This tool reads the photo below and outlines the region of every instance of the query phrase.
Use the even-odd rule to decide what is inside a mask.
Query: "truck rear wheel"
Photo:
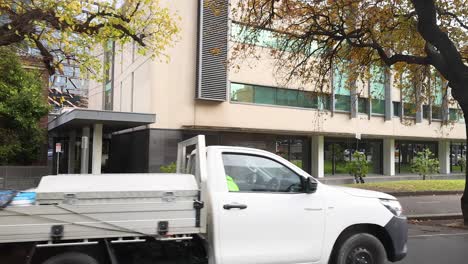
[[[44,262],[41,264],[99,264],[97,260],[96,260],[92,257],[86,254],[77,252],[66,252],[68,253],[63,253],[52,257],[48,259]]]
[[[386,254],[385,249],[379,239],[372,235],[364,233],[361,233],[350,236],[341,246],[336,257],[336,264],[384,264],[386,261]]]

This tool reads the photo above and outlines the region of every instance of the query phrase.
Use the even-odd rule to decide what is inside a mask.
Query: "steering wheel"
[[[280,187],[280,180],[276,178],[272,178],[266,185],[267,189],[273,191],[278,191]]]

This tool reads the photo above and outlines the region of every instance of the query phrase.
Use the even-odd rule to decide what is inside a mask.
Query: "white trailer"
[[[401,207],[394,197],[382,193],[346,188],[333,187],[322,184],[289,162],[269,152],[253,149],[221,146],[205,147],[203,135],[178,144],[177,174],[122,174],[46,176],[35,190],[37,200],[31,205],[9,205],[0,210],[0,263],[62,264],[203,263],[223,264],[262,263],[307,263],[336,264],[359,263],[382,264],[387,260],[397,261],[405,257],[407,235],[406,218],[401,215]]]

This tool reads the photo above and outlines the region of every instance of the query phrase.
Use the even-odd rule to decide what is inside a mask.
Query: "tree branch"
[[[457,15],[453,13],[442,9],[438,7],[436,7],[437,13],[440,15],[444,15],[449,16],[453,18],[457,21],[460,26],[467,30],[468,30],[468,25],[463,22]]]
[[[434,0],[412,0],[416,11],[418,15],[418,30],[422,37],[431,45],[436,48],[439,55],[436,59],[440,63],[434,65],[446,79],[452,83],[451,87],[453,88],[457,87],[468,78],[467,74],[468,72],[468,67],[464,64],[460,53],[455,46],[446,33],[441,30],[437,23],[436,14],[437,13]],[[451,70],[449,72],[442,67],[439,69],[438,67],[442,65],[450,65]],[[430,52],[429,56],[433,55],[436,53]]]

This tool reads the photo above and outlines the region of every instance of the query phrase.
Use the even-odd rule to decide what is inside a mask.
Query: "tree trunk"
[[[461,208],[463,216],[465,226],[468,226],[468,169],[466,170],[465,171],[465,186],[463,194],[461,200]],[[467,108],[468,110],[468,105],[464,105],[460,104],[461,107],[463,111],[465,117],[465,125],[466,133],[467,137],[465,143],[466,141],[466,143],[468,147],[468,120],[466,120],[468,116]]]
[[[465,124],[466,136],[465,143],[468,145],[468,90],[468,67],[465,72],[460,74],[460,76],[466,76],[459,79],[463,80],[458,83],[449,83],[449,86],[452,87],[452,96],[457,100],[460,107],[462,109],[465,120]],[[461,209],[463,216],[465,226],[468,226],[468,168],[465,171],[465,186],[463,194],[461,200]]]

